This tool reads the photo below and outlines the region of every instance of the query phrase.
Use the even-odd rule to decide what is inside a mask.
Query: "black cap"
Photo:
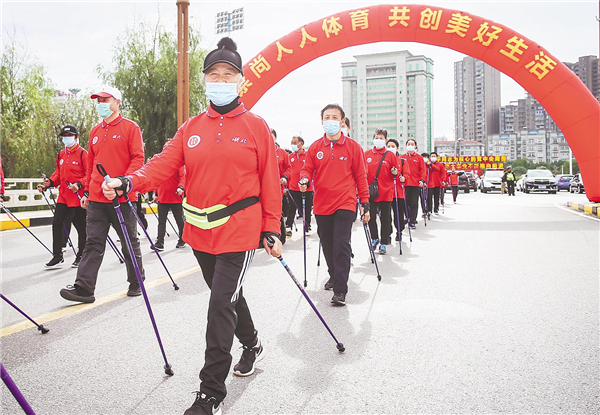
[[[226,63],[231,65],[234,67],[243,75],[243,66],[241,57],[237,51],[237,46],[233,40],[228,37],[224,37],[217,43],[217,48],[209,53],[205,58],[203,72],[205,72],[212,66],[217,63]]]
[[[72,125],[65,125],[62,129],[59,135],[62,136],[68,133],[75,135],[79,135],[78,131],[76,127]]]

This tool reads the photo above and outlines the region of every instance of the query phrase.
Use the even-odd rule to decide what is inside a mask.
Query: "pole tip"
[[[338,343],[336,347],[337,347],[338,351],[341,353],[345,352],[345,348],[343,344],[344,343]]]
[[[164,367],[165,371],[165,375],[166,374],[169,376],[173,376],[174,374],[173,370],[172,369],[170,364],[166,364]]]

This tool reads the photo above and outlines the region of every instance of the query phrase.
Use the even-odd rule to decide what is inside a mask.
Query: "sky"
[[[117,39],[124,31],[143,20],[154,24],[158,18],[165,29],[177,32],[177,13],[176,0],[164,1],[12,1],[1,0],[2,45],[11,37],[27,46],[27,56],[43,65],[57,89],[78,88],[91,91],[102,85],[95,72],[97,66],[110,67]],[[434,62],[433,101],[433,136],[454,139],[453,88],[453,64],[466,56],[446,48],[410,42],[385,42],[347,48],[319,58],[294,71],[267,92],[251,110],[266,120],[269,126],[277,130],[280,144],[288,148],[292,135],[302,135],[308,144],[323,135],[319,112],[328,103],[342,103],[341,63],[353,61],[355,55],[402,50],[432,58]],[[581,56],[599,54],[599,24],[596,17],[600,15],[598,1],[413,1],[400,4],[424,4],[456,9],[493,20],[512,29],[538,43],[561,61],[574,62]],[[199,30],[203,37],[201,47],[212,50],[222,36],[214,33],[215,16],[219,12],[244,7],[246,28],[231,34],[245,63],[270,43],[304,25],[337,12],[382,3],[375,1],[286,1],[270,2],[248,1],[213,2],[190,0],[189,24]],[[502,75],[502,106],[525,96],[524,89],[507,76]]]

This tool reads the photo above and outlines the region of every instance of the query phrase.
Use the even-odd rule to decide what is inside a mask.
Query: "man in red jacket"
[[[82,197],[87,188],[86,169],[88,156],[88,152],[79,145],[79,133],[74,125],[65,125],[61,131],[60,136],[65,146],[59,153],[56,159],[56,168],[50,177],[45,179],[42,185],[37,186],[40,193],[51,187],[60,187],[59,197],[57,201],[52,225],[53,241],[53,257],[44,267],[49,268],[56,268],[64,263],[62,248],[67,216],[72,213],[73,223],[78,233],[78,249],[75,260],[71,267],[77,268],[81,260],[86,241],[86,211],[81,207],[77,193]]]
[[[169,211],[171,211],[175,219],[178,228],[179,238],[175,248],[185,248],[185,243],[183,237],[184,219],[182,205],[182,200],[184,192],[184,168],[182,167],[170,177],[159,185],[155,195],[155,199],[158,203],[158,229],[157,238],[154,244],[158,251],[164,251],[164,238],[166,231],[166,224]]]
[[[244,350],[241,359],[234,367],[234,375],[248,376],[254,373],[256,362],[264,357],[263,345],[259,339],[242,289],[245,277],[258,243],[262,242],[268,254],[281,256],[281,245],[279,238],[281,207],[281,193],[275,150],[269,128],[263,119],[247,110],[238,100],[238,94],[243,83],[242,60],[233,41],[229,38],[222,38],[214,50],[207,55],[204,64],[206,95],[211,100],[208,110],[186,121],[161,153],[155,156],[141,169],[126,177],[117,178],[109,185],[103,185],[106,197],[115,197],[114,189],[144,192],[150,189],[185,165],[186,171],[186,198],[183,203],[186,220],[183,240],[192,247],[207,284],[211,289],[206,334],[205,364],[200,373],[200,389],[192,406],[186,411],[186,415],[220,413],[222,403],[227,393],[225,383],[232,361],[231,351],[234,335],[239,338]],[[270,249],[266,237],[274,237],[275,243]]]
[[[281,241],[285,244],[286,235],[285,230],[284,217],[289,209],[287,203],[285,192],[285,188],[288,184],[291,173],[291,168],[289,160],[289,156],[287,152],[277,144],[277,134],[275,130],[271,128],[271,134],[274,143],[280,181],[280,187],[282,199],[282,210],[280,220]]]
[[[329,280],[325,285],[326,290],[333,289],[334,295],[331,301],[334,305],[345,305],[350,267],[351,249],[350,245],[352,226],[356,213],[357,202],[356,198],[357,190],[361,204],[361,213],[364,224],[369,222],[369,195],[363,151],[359,144],[341,132],[341,123],[346,114],[338,104],[329,104],[321,112],[321,119],[325,135],[310,146],[304,166],[301,170],[299,186],[301,191],[306,191],[309,183],[314,180],[315,193],[314,198],[314,212],[318,227],[318,235],[321,240],[324,255],[328,266]]]
[[[95,301],[94,293],[99,270],[104,254],[108,234],[111,224],[116,230],[121,241],[123,255],[126,262],[127,278],[129,283],[128,296],[140,296],[141,292],[133,265],[118,218],[110,200],[106,198],[102,192],[101,185],[104,180],[96,168],[97,164],[101,163],[111,177],[128,174],[140,168],[145,160],[141,130],[135,122],[123,117],[120,113],[122,94],[117,88],[107,87],[91,95],[91,99],[98,99],[97,109],[98,115],[104,119],[90,131],[86,176],[89,192],[85,192],[80,205],[87,210],[87,240],[74,285],[61,290],[60,295],[67,300],[79,302],[91,303]],[[139,268],[144,278],[140,243],[137,234],[137,221],[129,205],[122,199],[121,208]],[[131,202],[137,201],[137,196],[133,196]]]
[[[300,172],[305,163],[307,152],[304,148],[304,139],[299,136],[294,136],[291,141],[292,152],[289,158],[291,167],[290,172],[289,191],[289,195],[295,203],[288,203],[288,209],[286,217],[286,226],[287,230],[286,235],[292,236],[292,226],[296,213],[296,204],[301,210],[302,206],[302,193],[299,188]],[[305,198],[305,212],[302,213],[305,219],[307,227],[307,233],[311,231],[311,214],[313,203],[313,197],[314,193],[309,183],[309,190],[304,192]]]
[[[436,152],[431,152],[429,159],[429,163],[427,163],[427,167],[429,170],[429,181],[428,200],[427,205],[430,213],[439,214],[440,196],[440,190],[443,182],[445,182],[446,172],[444,165],[437,161],[438,156]]]
[[[421,190],[425,186],[426,178],[426,169],[423,157],[416,152],[417,147],[416,140],[411,138],[406,141],[406,152],[399,157],[405,160],[403,175],[405,178],[405,194],[408,210],[407,215],[411,229],[415,229],[417,221],[419,199]]]

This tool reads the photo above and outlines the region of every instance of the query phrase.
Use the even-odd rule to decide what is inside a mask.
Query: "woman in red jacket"
[[[401,185],[406,181],[402,174],[405,160],[401,159],[398,153],[399,144],[397,140],[393,139],[388,139],[386,143],[387,149],[393,153],[397,157],[399,172],[399,174],[396,179],[396,188],[394,192],[394,199],[392,200],[391,209],[393,213],[393,225],[396,229],[397,234],[395,240],[400,242],[400,234],[405,228],[405,203]]]
[[[425,186],[426,178],[426,170],[424,161],[422,156],[416,152],[417,145],[415,139],[408,139],[405,144],[407,152],[399,157],[405,160],[403,175],[405,178],[405,193],[408,210],[409,227],[415,230],[417,221],[419,199],[421,190]]]
[[[458,192],[458,187],[459,183],[458,172],[456,172],[454,164],[453,166],[452,164],[450,172],[448,172],[449,182],[450,186],[451,186],[454,205],[456,203]]]
[[[182,200],[184,192],[184,169],[182,166],[177,172],[160,184],[156,192],[155,198],[158,203],[158,230],[156,242],[154,244],[157,250],[164,251],[164,238],[166,231],[166,224],[169,211],[171,211],[178,227],[179,239],[175,248],[185,248],[185,243],[182,238],[183,234],[184,220],[182,205]]]
[[[437,161],[438,156],[436,152],[431,152],[427,166],[429,170],[429,180],[428,199],[427,204],[429,213],[439,214],[440,194],[440,189],[446,177],[446,171],[444,165],[438,162]]]

